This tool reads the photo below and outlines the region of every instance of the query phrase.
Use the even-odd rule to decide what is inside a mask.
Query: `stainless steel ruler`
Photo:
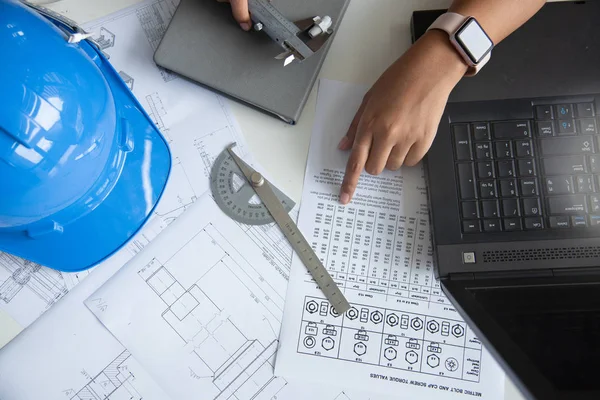
[[[276,222],[296,253],[304,264],[323,293],[340,316],[350,308],[349,303],[327,270],[288,213],[294,207],[292,202],[258,172],[242,160],[233,150],[235,144],[231,144],[219,157],[212,168],[211,179],[211,188],[216,201],[220,207],[228,216],[241,222],[258,224],[263,223]],[[241,174],[246,182],[246,187],[239,188],[234,185],[234,174]],[[250,205],[249,201],[252,197],[250,191],[256,194],[260,200],[260,207],[256,204]],[[269,215],[264,214],[265,208]]]

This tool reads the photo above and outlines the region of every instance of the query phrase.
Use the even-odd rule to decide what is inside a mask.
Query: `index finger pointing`
[[[340,193],[340,201],[343,205],[349,203],[355,191],[361,174],[363,170],[368,157],[372,139],[369,135],[369,138],[360,140],[360,142],[355,142],[347,164],[345,174]]]

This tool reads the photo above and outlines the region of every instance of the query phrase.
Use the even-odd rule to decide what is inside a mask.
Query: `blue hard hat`
[[[91,267],[113,254],[138,232],[151,215],[164,190],[171,169],[171,156],[165,140],[129,89],[98,48],[87,40],[69,43],[69,38],[76,32],[60,21],[40,14],[29,6],[14,0],[0,0],[0,47],[3,57],[0,67],[0,197],[0,250],[60,271],[80,271]]]

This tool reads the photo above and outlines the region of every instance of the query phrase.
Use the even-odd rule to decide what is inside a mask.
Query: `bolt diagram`
[[[384,357],[389,361],[396,359],[397,355],[397,351],[393,347],[389,347],[384,350]]]
[[[304,339],[304,346],[309,349],[314,347],[316,343],[316,339],[312,336],[306,336]]]
[[[446,359],[445,364],[446,369],[451,372],[455,371],[458,369],[459,365],[458,361],[454,358],[452,357],[450,357]]]
[[[416,317],[411,320],[411,325],[412,329],[417,330],[417,331],[423,328],[423,322],[421,318],[417,317]]]
[[[330,308],[330,314],[334,317],[338,317],[339,315],[339,314],[333,306],[333,304]]]
[[[370,318],[373,323],[378,324],[382,322],[383,318],[383,316],[381,312],[379,311],[375,311],[371,314]]]
[[[310,300],[306,305],[306,311],[307,311],[312,314],[313,314],[318,311],[319,307],[317,302],[313,300]]]
[[[361,342],[359,342],[354,345],[354,352],[359,356],[361,356],[365,354],[367,350],[367,345]]]
[[[452,328],[452,334],[457,338],[459,338],[463,336],[464,334],[464,328],[463,326],[459,324],[455,324]]]
[[[427,330],[431,333],[437,333],[439,330],[439,323],[437,322],[438,321],[432,320],[428,322],[427,326]]]
[[[407,352],[405,356],[405,360],[410,364],[415,364],[418,360],[418,355],[415,351],[411,350],[412,351]]]
[[[323,349],[324,349],[327,351],[331,350],[335,346],[335,342],[333,338],[329,337],[327,337],[323,339],[322,344]]]
[[[440,360],[438,356],[434,354],[432,354],[427,357],[427,363],[430,367],[435,368],[439,366],[440,362]]]
[[[358,318],[359,313],[357,309],[354,307],[353,307],[349,309],[346,314],[347,316],[350,320],[354,320],[357,318]]]
[[[393,327],[399,324],[399,319],[397,315],[395,314],[389,314],[386,319],[387,324],[392,327]]]

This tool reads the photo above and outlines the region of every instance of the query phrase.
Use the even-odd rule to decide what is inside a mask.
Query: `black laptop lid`
[[[507,372],[531,398],[543,400],[561,399],[600,399],[600,271],[597,275],[557,276],[534,278],[450,280],[441,283],[454,304],[458,305],[461,312]]]

